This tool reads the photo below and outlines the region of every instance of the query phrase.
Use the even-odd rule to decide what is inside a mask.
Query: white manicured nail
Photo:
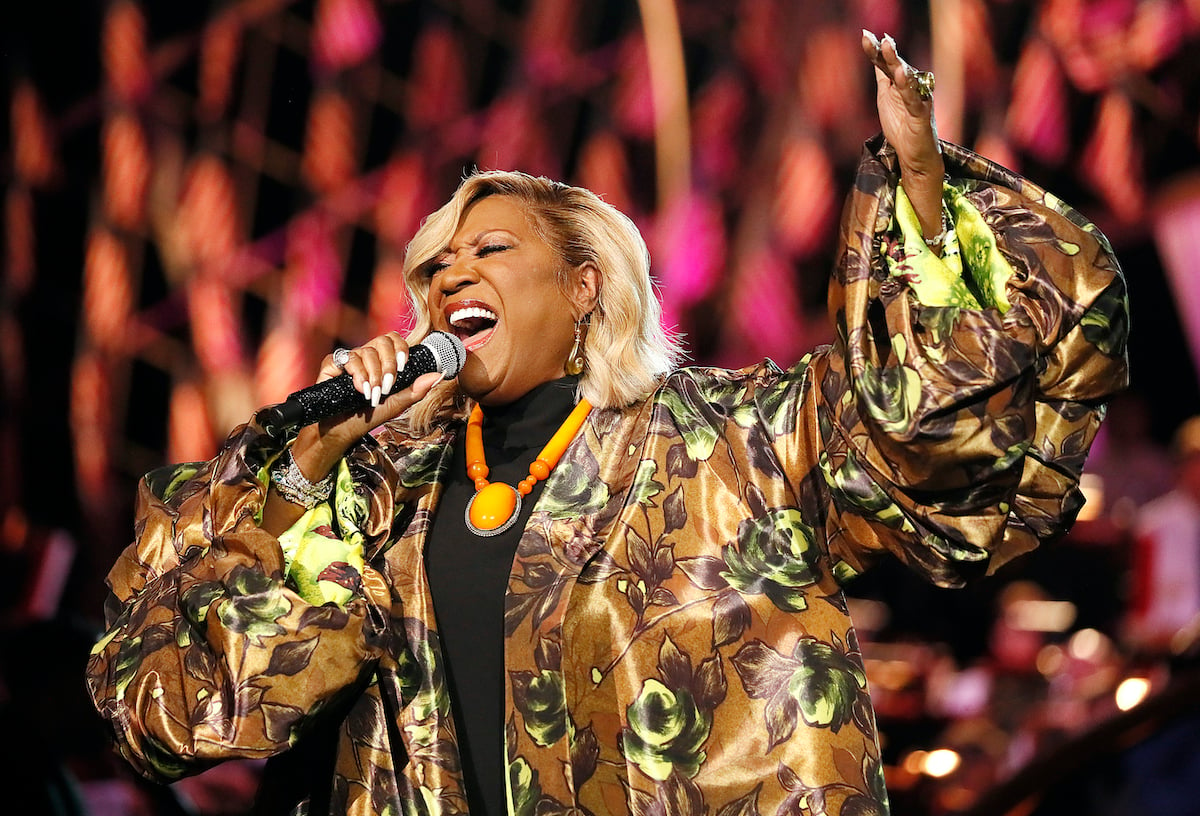
[[[380,398],[382,392],[380,386],[375,386],[372,391],[371,399],[371,403],[373,407],[378,407],[380,403]]]
[[[407,352],[401,351],[396,354],[397,371],[402,371],[406,365],[408,357]]]
[[[390,373],[385,373],[382,382],[382,394],[389,394],[395,381],[394,375]]]
[[[372,388],[370,382],[363,382],[362,389],[363,393],[366,400],[370,401],[372,392]]]

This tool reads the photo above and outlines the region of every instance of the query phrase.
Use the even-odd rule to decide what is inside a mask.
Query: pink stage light
[[[791,79],[784,70],[785,62],[780,56],[781,39],[794,34],[786,27],[782,9],[784,5],[774,0],[740,0],[737,4],[737,12],[734,16],[735,26],[732,36],[735,51],[739,60],[751,73],[756,84],[769,96],[775,96]]]
[[[313,326],[329,309],[336,309],[343,277],[343,270],[334,241],[334,237],[330,224],[317,213],[296,220],[289,229],[287,250],[288,262],[283,282],[282,312],[286,320],[304,326]]]
[[[1174,302],[1188,345],[1195,370],[1200,375],[1200,277],[1196,270],[1196,239],[1200,234],[1200,175],[1193,175],[1177,183],[1162,195],[1154,208],[1153,232],[1159,255],[1163,262],[1174,297]]]
[[[870,31],[879,32],[891,32],[896,35],[901,29],[903,17],[900,0],[854,0],[851,4],[852,11],[847,14],[848,18],[855,20],[855,24]]]
[[[141,225],[144,218],[146,195],[151,172],[151,164],[144,132],[136,116],[129,113],[115,113],[105,124],[103,136],[102,176],[105,213],[113,224],[123,229],[132,230]]]
[[[419,225],[421,219],[434,208],[430,187],[421,158],[416,153],[404,153],[394,157],[385,168],[379,194],[375,204],[374,224],[381,241],[395,251],[402,252]]]
[[[353,113],[347,100],[335,91],[321,91],[314,98],[310,106],[302,168],[305,179],[314,190],[327,195],[343,186],[354,176],[356,168],[354,130],[355,126]]]
[[[804,331],[800,300],[795,288],[795,269],[787,260],[769,249],[763,249],[742,260],[737,271],[726,326],[734,329],[732,334],[727,331],[723,344],[737,365],[745,365],[746,361],[766,357],[785,363],[797,359],[802,351],[806,350],[807,337]]]
[[[108,488],[111,483],[111,462],[109,440],[113,438],[112,428],[111,389],[110,374],[100,355],[94,352],[85,352],[76,358],[71,375],[70,431],[74,440],[75,470],[80,496],[86,506],[98,508],[106,501]]]
[[[1179,50],[1187,31],[1187,11],[1180,3],[1156,2],[1144,2],[1138,4],[1133,24],[1126,33],[1127,51],[1130,63],[1137,69],[1144,72],[1153,69]],[[1200,4],[1194,4],[1199,12]]]
[[[1122,221],[1131,223],[1143,218],[1146,195],[1143,178],[1139,140],[1135,131],[1133,104],[1123,92],[1111,91],[1105,95],[1099,107],[1095,127],[1081,159],[1081,167],[1091,186],[1096,189],[1114,214]]]
[[[199,56],[199,101],[196,114],[203,121],[215,121],[224,116],[231,97],[233,83],[241,51],[242,23],[231,15],[216,18],[203,32]]]
[[[476,162],[480,168],[519,168],[532,174],[554,177],[561,175],[560,165],[553,153],[546,138],[546,129],[539,117],[540,109],[527,91],[515,91],[494,102],[487,110]]]
[[[1065,159],[1068,147],[1067,128],[1066,95],[1063,77],[1054,52],[1049,45],[1035,38],[1028,42],[1017,63],[1012,84],[1012,94],[1006,122],[1006,128],[1013,142],[1043,161],[1058,165]]]
[[[467,108],[466,77],[462,57],[464,47],[456,33],[443,25],[432,24],[423,29],[416,44],[412,62],[413,68],[407,84],[407,97],[406,110],[409,121],[415,128],[431,128],[457,120]]]
[[[219,279],[205,275],[198,275],[188,282],[188,313],[195,351],[202,368],[211,375],[218,377],[242,370],[245,357],[244,348],[240,332],[240,319],[239,298],[232,287]]]
[[[405,334],[412,323],[412,315],[403,273],[401,257],[394,255],[388,255],[380,260],[373,277],[369,305],[369,316],[370,335],[375,336],[392,330]]]
[[[102,34],[102,62],[109,86],[115,98],[122,103],[129,105],[137,105],[146,99],[152,87],[152,79],[146,42],[146,23],[140,7],[131,0],[118,0],[109,7]]]
[[[268,333],[258,351],[255,382],[257,401],[264,405],[280,402],[289,394],[314,382],[318,370],[308,350],[308,330],[299,326],[285,316]]]
[[[524,14],[524,28],[521,53],[526,76],[530,82],[543,87],[552,87],[568,83],[576,69],[574,26],[579,13],[579,4],[565,3],[560,0],[534,0]]]
[[[203,389],[198,383],[191,381],[177,383],[171,394],[168,415],[168,436],[166,460],[172,462],[204,461],[214,455],[216,448],[216,440],[213,432]]]
[[[216,274],[222,274],[227,261],[239,245],[238,203],[232,179],[223,162],[218,157],[201,155],[193,163],[187,172],[176,216],[181,248],[186,252],[184,263],[197,266],[212,262],[217,265]]]
[[[320,0],[314,17],[312,55],[315,66],[321,70],[339,70],[359,64],[378,48],[382,38],[382,27],[373,4],[368,0]]]
[[[728,72],[714,78],[700,91],[692,107],[692,128],[697,179],[719,189],[736,186],[744,168],[741,148],[739,141],[749,104],[745,87],[740,79]]]
[[[644,139],[652,139],[655,131],[655,107],[645,40],[638,32],[626,37],[620,47],[616,77],[613,89],[612,113],[621,130],[628,135]]]
[[[685,310],[711,293],[725,265],[726,242],[722,211],[718,201],[695,194],[673,201],[670,211],[661,215],[655,230],[655,269],[660,278],[664,325],[671,328],[682,325]]]
[[[839,25],[819,28],[805,36],[805,52],[796,77],[798,89],[802,95],[804,113],[823,129],[836,129],[840,123],[852,122],[865,107],[862,84],[846,78],[856,78],[862,71],[862,53],[858,44],[859,34]]]
[[[133,290],[127,250],[121,240],[105,228],[98,227],[88,236],[84,272],[83,318],[89,339],[96,347],[110,351],[122,350],[125,342],[133,303]]]
[[[782,246],[794,257],[803,258],[815,252],[829,236],[836,213],[835,189],[836,185],[828,154],[816,139],[807,135],[787,140],[782,150],[773,215],[773,226]]]
[[[578,172],[580,184],[596,193],[623,213],[630,214],[634,213],[634,204],[631,190],[630,171],[622,140],[610,130],[601,130],[591,136],[580,152]]]
[[[21,80],[14,88],[11,103],[11,122],[13,145],[13,168],[19,180],[29,186],[40,186],[49,182],[56,173],[55,145],[53,135],[53,127],[41,99],[33,85]]]
[[[29,190],[17,185],[10,185],[5,198],[5,222],[6,248],[4,280],[12,294],[19,297],[27,292],[33,284],[36,267],[35,260],[35,241],[33,201]]]

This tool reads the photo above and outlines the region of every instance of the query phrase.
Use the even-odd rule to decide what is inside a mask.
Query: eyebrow
[[[514,239],[518,238],[515,234],[503,227],[489,227],[481,230],[460,244],[460,248],[477,246],[482,239],[491,233],[497,232],[501,232]],[[437,258],[448,254],[456,254],[457,250],[453,250],[449,244],[438,254]]]

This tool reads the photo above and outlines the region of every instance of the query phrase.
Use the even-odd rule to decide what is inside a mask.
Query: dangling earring
[[[586,361],[583,348],[584,338],[583,326],[588,322],[589,315],[582,320],[575,322],[574,344],[570,351],[564,368],[566,373],[572,376],[577,376],[584,371]]]

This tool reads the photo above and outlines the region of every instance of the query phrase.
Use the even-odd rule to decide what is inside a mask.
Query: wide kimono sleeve
[[[362,557],[388,538],[396,479],[390,461],[367,439],[340,466],[337,487],[331,501],[317,507],[277,540],[257,523],[265,496],[265,470],[281,450],[252,423],[235,431],[217,457],[208,463],[166,467],[150,474],[139,484],[134,543],[125,550],[107,578],[111,592],[105,610],[107,631],[94,648],[87,667],[87,684],[97,709],[110,725],[122,755],[147,777],[170,780],[225,759],[267,757],[288,748],[321,713],[335,707],[362,682],[385,645],[390,592]]]
[[[841,224],[841,247],[829,297],[838,340],[809,361],[808,419],[818,443],[817,468],[826,488],[825,535],[835,574],[844,579],[866,568],[878,553],[890,552],[940,586],[956,586],[975,575],[988,573],[1069,527],[1083,503],[1078,481],[1109,396],[1127,384],[1126,338],[1129,322],[1125,283],[1106,238],[1082,216],[1030,182],[956,145],[943,145],[948,173],[944,199],[952,230],[942,259],[928,251],[901,187],[893,150],[879,139],[868,144]]]

